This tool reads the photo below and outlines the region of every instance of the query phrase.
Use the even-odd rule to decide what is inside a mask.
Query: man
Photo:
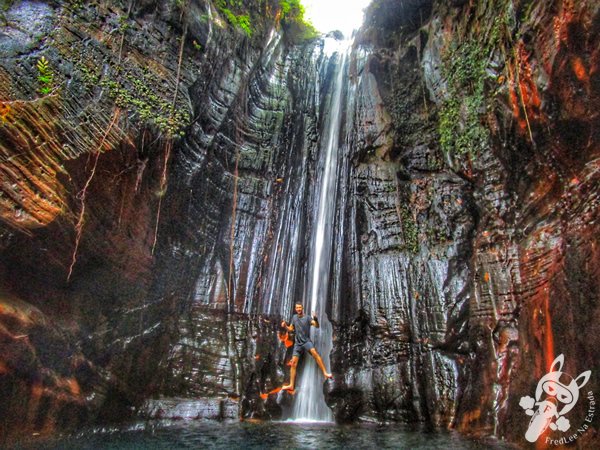
[[[312,318],[304,314],[302,303],[295,303],[295,314],[292,318],[290,326],[284,321],[280,324],[290,332],[295,332],[295,342],[293,350],[293,355],[291,360],[290,379],[290,383],[282,387],[283,390],[293,391],[295,386],[296,370],[298,362],[300,356],[307,351],[313,356],[326,379],[332,378],[332,374],[327,372],[323,362],[310,339],[310,326],[319,327],[319,323],[314,312]]]

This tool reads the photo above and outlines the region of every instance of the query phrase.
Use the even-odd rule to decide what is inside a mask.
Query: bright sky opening
[[[349,37],[354,29],[358,29],[362,24],[363,18],[363,9],[367,7],[371,0],[301,0],[306,9],[305,16],[315,27],[318,31],[326,33],[330,31],[337,30],[341,30],[345,37]]]

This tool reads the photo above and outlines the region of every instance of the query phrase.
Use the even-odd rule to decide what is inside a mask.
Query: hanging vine
[[[173,135],[168,135],[165,147],[165,151],[159,191],[159,199],[154,231],[154,237],[151,252],[152,256],[154,253],[158,238],[158,231],[162,206],[162,200],[166,192],[168,180],[168,167],[173,145]],[[184,21],[189,1],[188,0],[182,8],[180,20],[184,22],[184,27],[181,39],[178,57],[178,62],[175,85],[175,89],[170,112],[170,120],[173,120],[175,115],[175,111],[179,88],[184,47],[188,29],[188,24]]]
[[[76,233],[75,243],[70,266],[68,271],[67,282],[70,281],[77,259],[77,255],[82,235],[85,222],[86,200],[89,187],[95,175],[98,163],[99,157],[102,152],[102,148],[113,127],[117,121],[120,115],[120,109],[116,107],[113,117],[102,138],[95,153],[94,163],[84,186],[80,192],[76,196],[80,203],[80,210],[77,222],[75,227]]]

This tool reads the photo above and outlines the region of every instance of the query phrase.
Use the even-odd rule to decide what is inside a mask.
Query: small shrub
[[[451,155],[466,155],[473,157],[486,147],[489,140],[489,131],[482,122],[481,118],[486,109],[485,88],[485,81],[488,76],[486,70],[492,49],[499,39],[498,22],[491,33],[491,42],[487,44],[473,40],[467,41],[447,52],[444,58],[443,73],[447,81],[448,91],[448,97],[441,108],[439,124],[440,144],[444,153]]]
[[[37,79],[40,84],[38,91],[43,95],[47,95],[52,91],[52,87],[54,78],[53,72],[47,59],[43,55],[38,61],[36,66],[38,71]]]
[[[281,19],[286,31],[289,40],[295,43],[316,38],[320,35],[320,34],[310,22],[304,18],[305,9],[299,0],[280,0],[281,14]]]
[[[249,13],[243,14],[237,14],[233,12],[232,8],[239,10],[241,9],[243,5],[241,0],[217,0],[216,4],[217,8],[226,18],[229,23],[235,27],[241,29],[249,37],[251,37],[253,33],[253,29]]]

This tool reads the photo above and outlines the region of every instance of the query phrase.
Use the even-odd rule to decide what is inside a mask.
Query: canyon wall
[[[291,23],[281,19],[280,2],[249,1],[252,29],[234,26],[218,2],[136,1],[90,3],[14,1],[2,11],[0,82],[0,194],[0,382],[2,440],[35,432],[48,433],[89,423],[143,417],[280,418],[289,399],[267,394],[286,380],[288,350],[277,328],[306,290],[318,154],[338,55],[327,51],[326,39],[302,39]],[[446,2],[374,0],[354,41],[344,92],[336,218],[327,311],[334,328],[332,363],[335,382],[326,384],[326,398],[338,421],[421,422],[522,443],[528,419],[518,401],[534,394],[537,382],[558,355],[565,354],[565,371],[573,375],[593,369],[584,391],[598,392],[596,329],[599,325],[598,200],[599,9],[595,2]],[[580,406],[568,416],[573,424],[582,423],[587,410]],[[597,426],[580,437],[581,446],[594,440]]]
[[[449,3],[377,1],[372,4],[356,43],[371,50],[358,84],[358,98],[366,105],[379,95],[389,117],[359,119],[351,138],[351,168],[347,171],[348,203],[340,216],[339,240],[344,242],[344,250],[338,253],[340,279],[333,314],[339,329],[333,356],[334,372],[344,374],[329,394],[340,421],[371,413],[380,420],[417,420],[455,427],[464,432],[490,434],[521,443],[530,420],[519,403],[522,396],[533,396],[537,383],[558,355],[565,354],[565,371],[574,377],[591,368],[593,374],[579,395],[598,391],[596,330],[598,314],[598,132],[598,5],[593,2],[453,2]],[[584,424],[592,403],[585,399],[569,418],[572,424]],[[581,436],[578,445],[587,446],[596,438],[597,428]]]

